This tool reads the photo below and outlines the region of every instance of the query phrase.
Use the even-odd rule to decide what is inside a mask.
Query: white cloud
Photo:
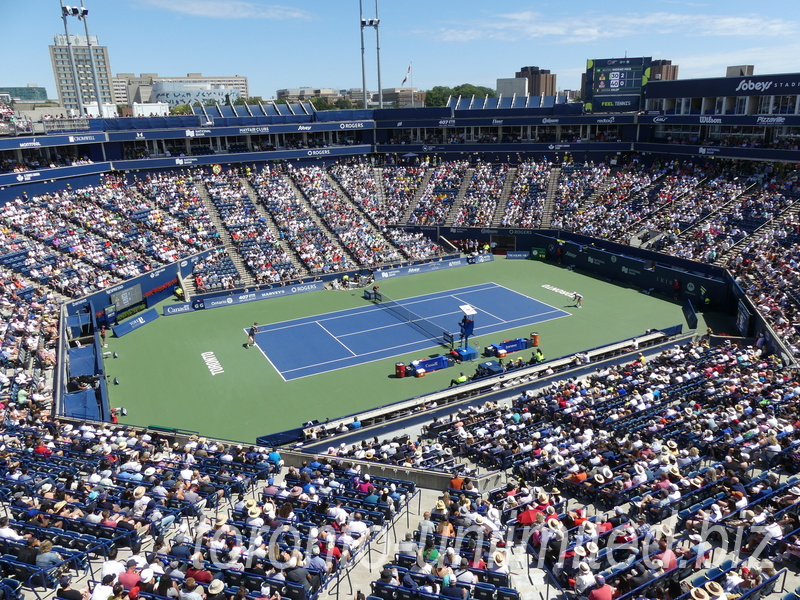
[[[796,57],[800,51],[800,44],[794,43],[775,48],[769,47],[743,47],[732,50],[696,55],[672,56],[673,63],[680,65],[680,79],[707,77],[721,77],[725,75],[725,68],[730,65],[747,64],[755,65],[757,75],[773,73],[792,73],[797,71],[797,64]]]
[[[311,14],[307,11],[298,8],[276,5],[263,4],[247,0],[189,0],[185,2],[177,2],[173,0],[140,0],[141,4],[150,7],[193,16],[223,19],[255,19],[278,20],[303,20],[311,18]]]
[[[556,18],[532,11],[522,11],[515,13],[500,14],[477,23],[455,23],[434,33],[438,39],[448,42],[467,42],[485,40],[509,42],[546,38],[555,43],[584,43],[604,39],[611,39],[637,35],[642,36],[674,35],[728,37],[792,37],[800,30],[798,23],[790,20],[750,15],[732,16],[708,14],[685,14],[673,12],[660,12],[619,15],[610,20],[599,14],[579,14]]]

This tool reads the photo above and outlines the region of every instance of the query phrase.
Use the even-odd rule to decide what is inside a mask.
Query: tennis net
[[[382,307],[388,310],[405,322],[407,322],[418,329],[422,332],[442,345],[448,345],[448,340],[452,340],[452,334],[429,320],[415,313],[396,301],[392,299],[382,292],[378,292],[373,299],[378,301]]]

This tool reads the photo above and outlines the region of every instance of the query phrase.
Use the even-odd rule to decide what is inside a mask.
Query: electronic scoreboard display
[[[590,68],[592,75],[592,91],[594,96],[605,95],[639,95],[647,81],[650,58],[625,58],[623,59],[606,59],[590,61]]]
[[[637,58],[625,58],[588,60],[584,88],[585,96],[584,100],[587,112],[620,112],[638,110],[640,105],[645,87],[650,77],[651,57],[639,57]]]
[[[110,303],[116,305],[117,311],[123,310],[138,303],[142,302],[142,294],[140,285],[137,284],[120,291],[110,294]]]

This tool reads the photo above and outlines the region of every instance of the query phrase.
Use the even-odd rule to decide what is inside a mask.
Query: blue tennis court
[[[287,381],[431,348],[436,342],[421,331],[386,308],[363,299],[364,305],[360,307],[261,326],[254,342],[282,377]],[[495,283],[485,283],[478,285],[398,300],[401,306],[429,320],[442,329],[453,332],[458,341],[459,323],[463,315],[458,306],[468,304],[476,308],[474,338],[514,328],[568,316],[569,313]],[[486,339],[487,343],[502,341]]]

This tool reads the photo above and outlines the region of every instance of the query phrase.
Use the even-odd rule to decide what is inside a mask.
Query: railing
[[[45,134],[46,133],[89,130],[90,126],[88,118],[72,118],[70,119],[63,119],[43,120],[42,123]]]

